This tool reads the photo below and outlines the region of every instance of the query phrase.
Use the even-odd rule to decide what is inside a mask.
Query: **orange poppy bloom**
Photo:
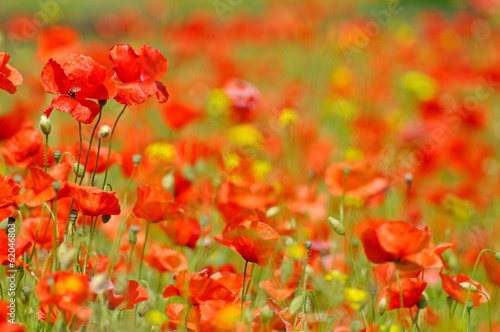
[[[21,75],[18,70],[11,66],[7,64],[10,59],[10,55],[4,52],[0,52],[0,88],[6,91],[11,94],[15,93],[17,91],[16,87],[22,83],[23,79]]]
[[[53,244],[52,242],[53,240],[54,226],[52,217],[45,215],[41,221],[39,217],[34,217],[23,220],[23,226],[26,237],[29,240],[37,246],[42,246],[43,243],[43,248],[51,248]],[[60,245],[63,241],[66,223],[66,217],[60,216],[57,221],[58,235],[59,235],[58,242]],[[38,236],[37,233],[37,228],[38,230]]]
[[[184,218],[178,219],[174,221],[166,221],[159,224],[167,236],[171,239],[178,245],[183,246],[187,246],[193,249],[195,248],[197,242],[201,235],[201,225],[196,219],[185,216]]]
[[[442,259],[440,255],[445,249],[441,247],[436,247],[436,251],[430,249],[432,236],[430,229],[427,227],[423,230],[405,222],[399,221],[390,221],[386,222],[372,222],[363,233],[361,238],[366,256],[373,263],[380,264],[388,262],[393,262],[397,263],[397,267],[402,270],[416,270],[425,267],[434,267],[439,268],[443,266]]]
[[[418,278],[405,278],[400,280],[402,293],[403,293],[403,308],[410,308],[416,305],[420,298],[427,285],[427,282],[419,280]],[[383,288],[379,296],[379,301],[385,298],[387,301],[387,310],[397,309],[401,308],[401,298],[399,284],[395,281],[389,285]]]
[[[140,286],[138,282],[134,280],[129,280],[127,288],[123,294],[117,294],[114,285],[115,279],[114,277],[111,284],[110,282],[109,289],[104,291],[104,298],[108,304],[108,308],[112,310],[119,309],[121,310],[132,309],[134,308],[135,304],[145,301],[149,300],[149,295],[147,291],[144,287]]]
[[[8,308],[9,305],[12,305],[8,302],[3,300],[0,300],[0,330],[3,332],[25,332],[26,328],[22,325],[18,324],[13,324],[8,321],[8,320],[12,317],[8,315],[11,313],[11,309]],[[13,312],[15,318],[15,311],[14,313]]]
[[[283,301],[288,299],[294,294],[297,289],[299,285],[302,271],[301,270],[301,266],[298,264],[294,264],[292,274],[286,279],[288,280],[283,280],[282,274],[282,270],[275,270],[271,279],[260,282],[260,286],[274,299],[278,301]]]
[[[16,134],[7,140],[1,150],[7,164],[18,167],[23,168],[33,165],[43,165],[43,153],[42,137],[40,131],[33,128],[24,128],[16,133]],[[53,158],[49,160],[49,167],[53,162]]]
[[[144,256],[144,261],[150,266],[156,269],[161,272],[179,272],[188,268],[187,260],[182,254],[172,249],[153,246],[151,246],[149,250],[149,254]]]
[[[215,240],[237,252],[248,262],[252,262],[264,267],[270,267],[275,269],[279,268],[283,259],[284,252],[280,242],[280,235],[270,226],[252,218],[239,223],[227,226],[221,235],[214,236]]]
[[[133,211],[134,215],[149,222],[156,222],[164,220],[169,220],[177,217],[178,215],[176,204],[172,203],[173,197],[171,193],[161,188],[146,185],[137,188],[137,199]]]
[[[489,296],[483,287],[475,280],[471,280],[470,276],[461,273],[454,277],[444,274],[440,273],[441,278],[442,282],[442,287],[445,292],[454,300],[464,305],[467,298],[468,291],[459,285],[464,282],[470,283]],[[473,301],[473,306],[478,306],[482,303],[487,302],[487,298],[482,294],[478,292],[470,292],[469,301]]]
[[[58,272],[47,275],[39,281],[35,288],[35,293],[40,301],[41,305],[53,305],[62,311],[73,314],[78,318],[84,320],[88,320],[90,316],[90,312],[82,304],[87,302],[90,298],[88,277],[81,274],[66,272]]]
[[[295,315],[292,315],[289,308],[284,308],[279,305],[274,299],[267,299],[266,303],[269,308],[274,311],[274,315],[271,319],[266,325],[274,330],[280,330],[293,331],[299,328],[297,327],[302,325],[302,319],[304,319],[303,314],[299,314],[299,319],[294,327],[295,319]],[[253,332],[261,331],[263,325],[260,314],[259,314],[253,322],[251,327]]]
[[[13,262],[11,260],[12,255],[9,256],[9,248],[9,243],[10,243],[9,239],[12,239],[8,235],[6,230],[0,229],[0,265],[7,265]],[[27,265],[22,259],[22,255],[27,251],[28,251],[32,244],[29,240],[23,238],[18,236],[14,238],[15,240],[15,260],[14,264],[17,266],[22,265],[27,267]]]
[[[493,255],[487,254],[483,256],[483,257],[485,268],[486,273],[490,280],[497,285],[500,285],[500,263],[496,261],[496,260]]]
[[[357,162],[345,162],[333,164],[325,170],[325,181],[331,194],[334,196],[342,196],[345,176],[344,169],[349,166],[350,171],[347,177],[346,186],[346,196],[361,198],[365,200],[372,200],[382,195],[388,187],[388,180],[384,177],[378,175],[371,165],[371,164],[366,161],[359,161]]]
[[[61,182],[61,187],[58,192],[58,198],[63,198],[69,196],[70,187],[66,182],[70,167],[69,165],[65,163],[57,164],[48,174],[41,169],[36,167],[30,167],[31,175],[33,183],[33,186],[22,193],[18,199],[24,201],[27,206],[32,207],[41,206],[44,202],[48,202],[54,199],[56,192],[52,185],[55,180]]]
[[[97,173],[101,173],[105,171],[108,161],[108,148],[101,146],[99,150],[99,157],[97,157],[97,151],[98,149],[96,145],[93,145],[90,150],[87,165],[85,171],[91,173],[95,171]],[[109,167],[121,163],[121,155],[117,154],[112,150],[110,155],[109,162]],[[81,156],[84,161],[89,151],[89,143],[85,142],[82,145]],[[74,155],[76,156],[80,155],[80,143],[77,142],[73,145],[72,150]],[[97,162],[97,168],[96,165],[96,160]]]
[[[118,200],[115,195],[116,192],[106,192],[94,187],[87,187],[71,184],[70,196],[73,198],[76,210],[87,216],[116,215],[120,214],[121,210]]]
[[[2,209],[15,204],[14,197],[17,196],[21,188],[19,184],[18,184],[12,179],[4,175],[0,175],[0,209]]]

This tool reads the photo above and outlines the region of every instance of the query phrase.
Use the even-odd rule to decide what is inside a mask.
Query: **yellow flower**
[[[431,99],[434,95],[437,89],[435,81],[431,78],[419,72],[412,71],[405,74],[402,79],[402,83],[404,88],[408,91],[412,93],[420,100],[427,100]]]
[[[164,323],[166,319],[164,315],[164,314],[157,310],[150,310],[146,315],[145,319],[154,325],[159,326],[163,323]]]
[[[361,150],[353,148],[347,148],[345,152],[345,160],[348,161],[357,161],[362,159],[363,157],[363,153]]]
[[[234,153],[230,153],[228,154],[223,154],[223,158],[224,164],[227,169],[232,170],[236,168],[240,165],[240,158],[238,154]]]
[[[346,282],[348,277],[347,275],[340,272],[336,270],[333,270],[325,276],[325,279],[328,281],[334,281],[342,285],[345,285]]]
[[[246,125],[239,125],[232,127],[229,131],[228,135],[231,142],[236,145],[241,146],[253,147],[257,147],[261,144],[263,139],[261,133],[253,126],[248,124]]]
[[[356,311],[361,309],[367,298],[367,293],[361,290],[359,290],[351,288],[346,288],[344,291],[344,297],[345,299],[349,304],[352,309]]]
[[[257,181],[262,182],[267,175],[271,170],[272,168],[272,163],[268,161],[260,160],[256,160],[253,164],[252,169],[253,173],[257,180]]]
[[[163,161],[170,162],[174,161],[176,153],[174,146],[168,143],[164,142],[156,142],[147,146],[145,152],[147,156],[151,159],[155,159]]]
[[[287,247],[287,252],[289,256],[290,257],[296,259],[302,259],[304,258],[306,254],[306,250],[304,246],[304,245],[297,243],[293,245]]]
[[[216,317],[213,321],[214,326],[217,330],[222,331],[227,331],[232,330],[235,324],[239,321],[240,315],[240,305],[231,305],[222,309],[218,312]]]
[[[220,89],[215,89],[210,92],[209,97],[207,108],[207,113],[211,116],[219,116],[228,114],[230,106],[230,101],[225,93]]]
[[[299,117],[296,111],[292,109],[287,108],[282,111],[282,112],[278,120],[278,122],[281,127],[285,127],[289,125],[298,121]]]

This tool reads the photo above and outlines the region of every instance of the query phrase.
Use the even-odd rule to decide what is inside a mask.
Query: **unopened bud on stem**
[[[51,127],[52,123],[50,119],[48,119],[46,115],[42,115],[40,118],[39,125],[41,130],[45,135],[49,135],[51,131]]]
[[[104,139],[110,136],[111,132],[111,128],[109,126],[105,125],[104,125],[99,129],[98,136],[100,139]]]
[[[338,234],[342,236],[345,235],[345,229],[341,222],[336,219],[332,217],[330,217],[329,216],[328,221],[333,230]]]

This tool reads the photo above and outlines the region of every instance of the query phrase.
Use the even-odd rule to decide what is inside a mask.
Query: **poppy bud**
[[[42,115],[40,118],[39,125],[41,130],[45,135],[49,135],[51,131],[51,125],[52,123],[50,119],[48,119],[46,115]]]
[[[134,154],[132,158],[135,165],[136,166],[141,162],[142,158],[143,157],[139,154]]]
[[[417,307],[420,309],[424,309],[427,305],[429,301],[428,296],[425,292],[423,292],[420,298],[417,303]]]
[[[171,193],[173,193],[174,190],[175,180],[173,172],[170,172],[170,173],[162,177],[162,187],[167,191]]]
[[[22,180],[23,179],[21,175],[19,174],[15,174],[13,179],[14,179],[15,182],[19,184]]]
[[[5,219],[0,223],[0,229],[7,231],[8,228],[10,224],[14,224],[15,222],[15,218],[11,217],[9,217]]]
[[[364,326],[360,321],[355,320],[355,321],[352,322],[350,326],[350,332],[354,332],[362,330]]]
[[[458,284],[465,290],[469,290],[469,288],[471,292],[477,292],[478,290],[478,288],[474,285],[468,282],[462,282]]]
[[[379,313],[381,315],[383,315],[387,308],[387,302],[386,298],[382,298],[378,303]]]
[[[69,216],[69,218],[72,222],[73,223],[75,222],[78,216],[78,211],[76,210],[71,210]]]
[[[101,109],[106,105],[107,101],[106,99],[101,99],[103,100],[98,100],[98,104]]]
[[[406,175],[405,173],[405,180],[407,184],[411,184],[413,180],[413,175],[411,173],[407,173]]]
[[[300,311],[306,300],[306,294],[304,293],[298,296],[293,299],[290,305],[290,312],[293,316],[294,315]]]
[[[310,250],[312,246],[312,242],[310,241],[306,241],[304,244],[307,250]]]
[[[127,279],[125,275],[121,274],[116,278],[115,285],[115,289],[117,294],[123,294],[127,291],[128,287],[128,283]]]
[[[332,217],[329,217],[328,220],[329,223],[332,228],[337,234],[342,236],[345,235],[345,229],[341,222],[336,219]]]
[[[108,281],[105,273],[101,273],[92,277],[90,281],[89,286],[90,290],[94,293],[101,293],[106,290],[110,286],[111,286],[110,282]]]
[[[470,311],[473,307],[473,301],[468,301],[466,304],[466,306],[467,310],[468,310]]]
[[[262,320],[262,322],[267,322],[272,318],[274,314],[273,310],[271,310],[269,306],[265,305],[262,310],[260,315]]]
[[[371,288],[369,288],[371,296],[374,297],[376,293],[377,289],[377,286],[373,285],[371,286],[369,287]]]
[[[53,153],[53,156],[56,162],[57,163],[58,163],[62,155],[61,151],[57,150],[56,149]]]
[[[148,301],[144,301],[139,304],[138,307],[137,313],[139,317],[144,317],[147,313],[149,309],[149,303]]]
[[[52,186],[57,193],[59,191],[61,187],[61,183],[58,181],[53,181],[52,184]]]
[[[60,259],[61,271],[65,271],[71,267],[71,266],[75,261],[77,257],[78,251],[76,248],[72,248],[68,250],[61,255]]]
[[[347,166],[344,168],[344,173],[346,177],[350,172],[350,168],[351,167]]]
[[[496,252],[494,256],[495,260],[500,264],[500,252]]]
[[[135,225],[132,225],[130,228],[128,236],[129,243],[133,246],[136,244],[137,240],[137,233],[139,229],[139,226]]]
[[[73,166],[73,172],[76,176],[81,178],[82,177],[84,176],[84,166],[78,163],[74,163]]]
[[[111,128],[109,126],[105,125],[103,125],[99,130],[98,135],[99,139],[104,139],[110,136],[111,132]]]
[[[105,224],[111,219],[111,215],[101,215],[101,220],[103,224]]]
[[[266,212],[266,217],[271,218],[277,216],[280,211],[280,207],[278,206],[272,206],[274,207],[270,207]]]

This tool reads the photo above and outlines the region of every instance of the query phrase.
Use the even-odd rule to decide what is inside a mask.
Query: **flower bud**
[[[341,222],[336,219],[332,217],[329,217],[328,220],[329,223],[332,228],[337,234],[342,236],[345,235],[345,229]]]
[[[113,287],[112,286],[110,282],[111,281],[108,281],[105,273],[101,273],[92,277],[90,281],[89,286],[90,290],[94,293],[101,293],[109,288]]]
[[[104,139],[110,136],[111,132],[111,128],[109,126],[105,125],[103,125],[99,130],[98,135],[99,139]]]
[[[76,176],[81,178],[82,177],[84,176],[84,166],[78,163],[74,163],[73,166],[73,172]]]
[[[304,293],[298,296],[293,299],[290,305],[290,312],[293,316],[294,315],[299,312],[302,308],[306,299],[306,294]]]
[[[373,285],[371,285],[369,289],[370,293],[370,294],[373,298],[376,294],[377,290],[377,286]]]
[[[128,235],[128,239],[130,244],[133,246],[137,243],[137,233],[139,229],[139,226],[135,225],[132,225],[130,228]]]
[[[61,186],[61,182],[57,181],[53,181],[52,184],[53,189],[57,192],[60,190]]]
[[[19,174],[15,174],[13,179],[14,179],[15,182],[19,184],[22,180],[23,179],[22,175]]]
[[[382,298],[378,303],[379,313],[381,315],[383,315],[387,308],[387,302],[386,298]]]
[[[135,165],[136,166],[141,162],[142,158],[143,157],[139,154],[134,154],[132,158]]]
[[[495,260],[500,264],[500,252],[496,252],[494,256]]]
[[[175,184],[175,178],[173,172],[171,172],[162,177],[164,178],[161,179],[162,186],[167,192],[173,193]]]
[[[272,206],[274,207],[270,207],[266,212],[266,217],[271,218],[277,216],[280,211],[280,207],[278,206]]]
[[[307,250],[310,250],[312,246],[312,242],[310,241],[305,241],[305,242],[304,244]]]
[[[346,177],[350,172],[350,168],[351,167],[347,166],[344,168],[344,173]]]
[[[15,218],[11,217],[9,217],[5,219],[0,223],[0,229],[2,229],[6,231],[7,233],[9,225],[14,224],[15,222]]]
[[[101,220],[103,224],[105,224],[111,219],[111,215],[101,215]]]
[[[472,292],[477,292],[478,290],[477,286],[474,285],[468,282],[462,282],[458,284],[464,289],[467,290],[471,289],[469,290]]]
[[[147,313],[149,310],[149,301],[142,301],[138,306],[138,308],[137,313],[139,317],[144,317]]]
[[[260,315],[262,320],[262,322],[267,322],[273,317],[274,313],[274,311],[270,309],[270,307],[266,305],[265,305],[262,310]]]
[[[72,265],[75,261],[77,257],[78,251],[76,248],[72,248],[68,250],[62,255],[61,254],[60,260],[61,270],[64,271],[68,270]]]
[[[40,118],[39,125],[41,130],[45,135],[49,135],[51,131],[51,127],[52,123],[50,119],[48,119],[46,115],[42,115]]]
[[[53,152],[53,156],[56,162],[57,163],[58,163],[62,155],[61,151],[60,150],[56,150]]]
[[[72,223],[74,223],[78,217],[78,211],[73,209],[73,210],[70,211],[69,218],[70,219]]]
[[[417,307],[420,309],[424,309],[428,304],[429,301],[428,296],[425,292],[423,292],[420,298],[417,303]]]
[[[468,310],[470,311],[473,307],[473,301],[468,301],[466,304],[466,306],[467,310]]]

